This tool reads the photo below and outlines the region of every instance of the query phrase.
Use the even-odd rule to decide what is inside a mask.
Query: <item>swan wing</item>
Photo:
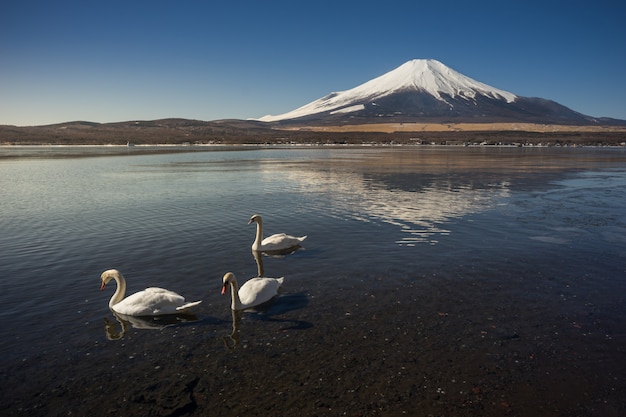
[[[181,307],[185,309],[200,302],[190,303],[185,303],[184,297],[172,291],[166,289],[155,287],[150,287],[142,291],[132,294],[113,306],[114,311],[123,314],[133,316],[149,316],[170,314],[174,314],[180,311]]]
[[[284,277],[278,278],[265,278],[258,277],[248,280],[239,290],[239,296],[244,309],[262,304],[268,301],[277,295],[279,287],[283,284]]]
[[[285,234],[286,233],[280,233],[269,236],[262,240],[261,245],[261,249],[266,251],[287,249],[288,248],[299,245],[301,242],[305,240],[307,236],[297,237]]]
[[[198,305],[203,301],[199,300],[201,301],[190,302],[185,304],[178,307],[176,307],[176,310],[180,312],[180,311],[189,309],[190,308]]]

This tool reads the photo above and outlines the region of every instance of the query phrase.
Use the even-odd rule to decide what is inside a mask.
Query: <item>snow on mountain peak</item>
[[[429,59],[416,59],[407,62],[393,70],[356,87],[346,91],[331,93],[324,97],[285,114],[274,116],[270,115],[262,117],[258,120],[268,122],[296,118],[328,111],[338,112],[345,107],[345,112],[349,108],[353,108],[397,92],[414,91],[425,92],[442,101],[446,101],[442,94],[455,98],[456,97],[472,100],[479,94],[495,99],[504,99],[508,102],[514,101],[517,97],[513,94],[476,81],[446,66],[437,60]]]
[[[394,90],[411,89],[424,90],[441,100],[441,93],[445,93],[453,98],[457,96],[468,98],[473,98],[477,93],[494,98],[503,98],[508,102],[514,101],[516,97],[514,94],[501,90],[492,87],[474,80],[448,67],[437,60],[427,59],[416,59],[406,63],[394,70],[374,80],[396,82],[398,87]]]

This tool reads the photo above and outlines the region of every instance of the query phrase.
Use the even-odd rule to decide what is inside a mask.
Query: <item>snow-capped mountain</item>
[[[335,92],[289,112],[279,115],[267,115],[257,120],[265,122],[332,123],[405,122],[521,122],[575,124],[597,124],[594,118],[578,113],[550,100],[522,97],[477,81],[458,72],[435,60],[429,59],[412,60],[385,74],[346,91]]]

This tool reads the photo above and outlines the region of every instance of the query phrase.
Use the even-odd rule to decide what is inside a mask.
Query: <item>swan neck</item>
[[[256,219],[256,235],[255,240],[252,247],[253,250],[259,250],[262,241],[263,235],[262,220],[260,219]]]
[[[238,292],[239,291],[238,284],[236,280],[232,280],[231,282],[230,280],[231,292],[231,309],[234,310],[240,310],[242,309],[242,305]]]
[[[118,303],[124,298],[126,289],[126,282],[122,274],[112,276],[117,284],[115,292],[111,298],[108,306],[112,309],[113,306]]]

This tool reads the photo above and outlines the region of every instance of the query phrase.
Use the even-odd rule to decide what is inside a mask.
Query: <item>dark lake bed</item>
[[[111,415],[174,416],[341,416],[626,416],[626,152],[620,149],[400,148],[256,149],[92,158],[10,158],[0,163],[3,191],[0,256],[2,388],[0,411],[10,416]],[[308,236],[301,249],[285,257],[260,257],[267,276],[286,276],[281,295],[263,309],[233,316],[229,298],[220,294],[221,276],[232,269],[242,281],[255,275],[258,265],[250,250],[255,231],[246,221],[255,211],[263,214],[267,233],[283,231]],[[153,330],[118,321],[106,305],[114,289],[99,291],[99,273],[112,266],[124,272],[131,293],[149,286],[161,286],[182,293],[189,301],[203,299],[193,318]]]

